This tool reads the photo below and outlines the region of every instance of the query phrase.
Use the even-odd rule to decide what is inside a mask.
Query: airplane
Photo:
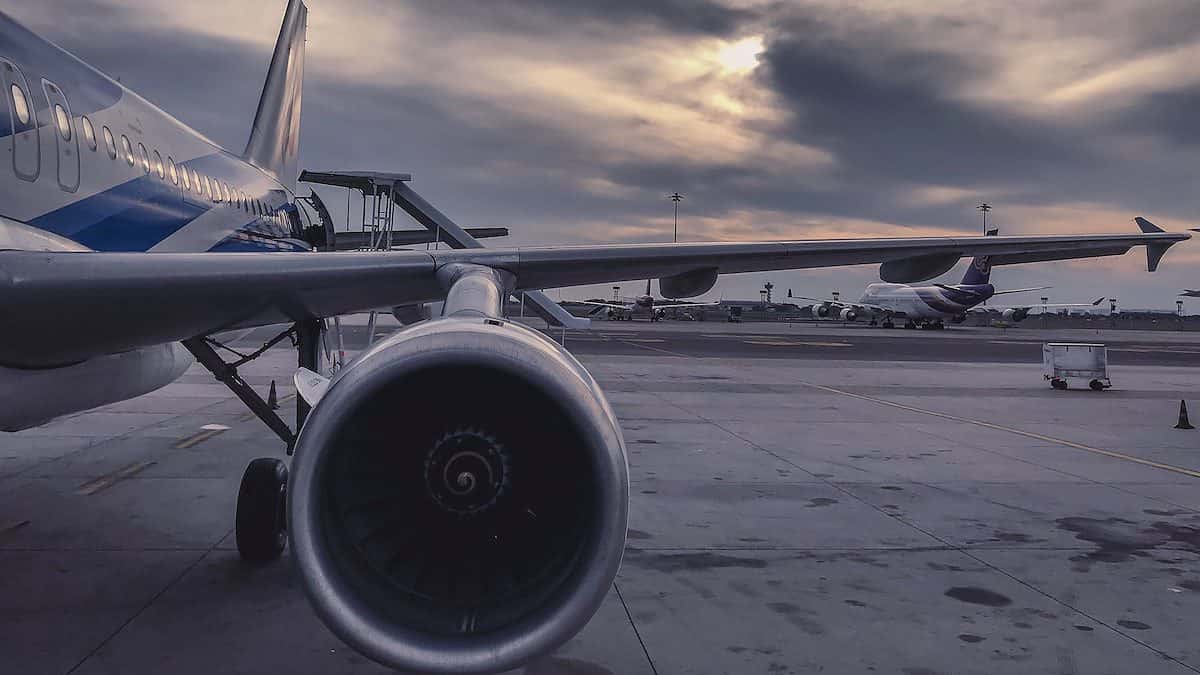
[[[697,303],[675,302],[653,298],[651,291],[651,280],[647,280],[645,294],[630,299],[630,302],[614,302],[580,301],[580,304],[609,308],[607,313],[609,320],[632,320],[633,312],[638,308],[649,309],[651,322],[659,321],[665,314],[665,309],[672,309],[692,307],[713,307],[718,306],[719,302]]]
[[[814,318],[854,321],[863,316],[870,316],[870,324],[893,329],[896,319],[904,319],[904,328],[945,329],[945,321],[960,323],[966,320],[968,313],[983,311],[999,311],[1004,322],[1019,322],[1026,318],[1033,307],[1058,308],[1093,307],[1104,301],[1104,297],[1089,303],[1059,303],[1032,305],[983,305],[990,299],[999,295],[1042,290],[1048,286],[1004,290],[998,291],[990,284],[991,260],[989,256],[978,256],[973,259],[959,284],[952,285],[938,284],[919,286],[893,283],[872,283],[867,286],[858,302],[847,302],[834,299],[800,298],[815,301],[810,310]],[[1138,219],[1146,224],[1142,231],[1154,231],[1159,229],[1147,220]],[[998,229],[990,229],[984,236],[998,236]]]
[[[721,274],[876,263],[884,280],[911,284],[941,275],[963,256],[989,256],[994,264],[1118,255],[1144,245],[1151,272],[1169,247],[1191,235],[1158,230],[1127,234],[863,239],[487,248],[410,187],[408,174],[352,171],[303,172],[302,179],[346,186],[390,200],[451,248],[340,252],[319,197],[298,194],[297,175],[307,10],[302,0],[289,0],[244,152],[227,151],[113,79],[0,13],[0,148],[0,317],[0,429],[14,431],[162,388],[198,362],[231,390],[283,443],[250,464],[241,478],[234,532],[240,556],[250,564],[276,560],[288,545],[304,591],[322,621],[349,646],[379,663],[402,670],[441,673],[498,673],[550,653],[584,628],[610,591],[624,551],[629,503],[628,460],[620,425],[597,382],[563,346],[503,315],[507,298],[518,293],[564,323],[570,321],[539,289],[655,278],[667,297],[697,297],[711,289]],[[437,314],[411,323],[333,370],[323,344],[337,316],[386,308],[428,309],[440,302]],[[290,424],[239,375],[239,367],[277,344],[294,344],[297,353],[295,422]],[[227,362],[218,351],[222,331],[279,325],[280,333],[257,352]]]
[[[1190,290],[1186,289],[1178,295],[1182,297],[1200,297],[1200,290]]]

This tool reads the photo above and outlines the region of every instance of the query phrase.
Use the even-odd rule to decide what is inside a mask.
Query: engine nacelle
[[[857,313],[851,308],[843,308],[839,314],[840,319],[843,321],[851,322],[855,321],[858,317]]]
[[[1003,321],[1019,322],[1028,317],[1030,309],[1026,308],[1011,308],[1003,310],[1002,314]]]
[[[538,333],[516,324],[488,318],[450,318],[420,323],[379,342],[341,372],[312,411],[297,442],[289,489],[289,533],[306,592],[320,617],[341,638],[366,655],[393,668],[431,673],[478,673],[505,671],[553,650],[582,630],[608,593],[621,561],[627,525],[629,481],[625,447],[615,415],[592,377],[572,356]]]
[[[810,310],[814,318],[828,318],[830,314],[830,306],[823,304],[815,304],[811,306]]]

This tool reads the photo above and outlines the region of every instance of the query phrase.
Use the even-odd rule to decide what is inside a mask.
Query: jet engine
[[[810,307],[813,318],[828,318],[830,314],[830,306],[823,304],[815,304]]]
[[[1002,314],[1002,318],[1004,321],[1019,322],[1028,317],[1030,309],[1026,308],[1011,308],[1003,310]]]
[[[320,618],[347,643],[379,662],[398,669],[434,673],[479,673],[505,671],[553,650],[583,629],[608,593],[620,563],[626,535],[629,483],[625,445],[615,415],[592,377],[576,359],[539,333],[499,319],[477,317],[430,320],[399,332],[373,346],[337,376],[312,411],[297,442],[289,486],[289,533],[304,587]]]
[[[844,321],[852,322],[856,320],[858,316],[854,310],[850,308],[843,308],[839,314],[841,320]]]

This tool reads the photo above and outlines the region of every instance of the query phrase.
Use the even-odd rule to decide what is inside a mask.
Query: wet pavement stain
[[[530,664],[524,668],[523,675],[613,675],[611,670],[588,662],[575,659],[553,657]]]
[[[1096,544],[1097,549],[1071,558],[1079,571],[1088,571],[1092,563],[1119,563],[1149,556],[1151,551],[1167,544],[1194,552],[1200,552],[1200,529],[1161,521],[1154,522],[1149,528],[1140,527],[1138,523],[1125,519],[1112,517],[1104,519],[1081,517],[1069,517],[1056,520],[1060,529],[1075,533],[1076,539]]]
[[[659,441],[648,439],[639,439],[634,441],[637,444],[657,444]]]
[[[981,642],[986,639],[977,635],[964,633],[957,636],[959,640],[968,643],[972,643],[972,644]]]
[[[631,528],[627,530],[627,539],[642,540],[650,539],[653,537],[649,533],[639,530]]]
[[[952,587],[946,591],[945,595],[965,603],[976,604],[992,607],[1002,607],[1012,604],[1012,600],[1006,596],[987,589],[976,587]]]
[[[1171,517],[1183,515],[1190,513],[1189,511],[1183,510],[1171,510],[1149,509],[1144,509],[1143,512],[1149,515],[1164,517]]]
[[[746,558],[706,552],[669,554],[659,553],[649,553],[633,548],[627,548],[627,561],[639,567],[669,573],[727,568],[763,569],[768,565],[765,560],[754,558]]]
[[[903,487],[886,485],[879,488],[883,490],[894,491],[903,491],[904,489]]]
[[[1116,623],[1122,627],[1133,630],[1147,630],[1152,627],[1142,622],[1131,620],[1120,620]]]
[[[1074,625],[1073,627],[1078,630],[1085,632],[1093,632],[1094,628],[1084,625]]]
[[[1016,543],[1033,543],[1046,541],[1043,539],[1036,539],[1024,533],[1020,533],[1001,531],[998,530],[993,533],[993,540]]]
[[[811,498],[806,506],[809,508],[818,507],[823,507],[839,503],[837,499],[827,498]]]
[[[787,621],[809,635],[815,636],[822,635],[826,632],[824,626],[806,615],[814,613],[810,610],[807,610],[791,603],[785,602],[774,602],[766,604],[768,608],[784,617]]]
[[[847,599],[843,601],[849,605],[856,607],[864,608],[867,607],[867,604],[861,601],[851,599]]]

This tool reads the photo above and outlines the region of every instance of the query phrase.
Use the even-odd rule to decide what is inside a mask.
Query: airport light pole
[[[769,281],[764,284],[765,295],[766,301],[769,305],[772,301],[772,291],[775,285]]]
[[[1115,328],[1116,322],[1116,318],[1117,298],[1109,298],[1110,310],[1110,326]]]
[[[983,222],[983,230],[986,235],[987,232],[987,216],[988,212],[994,208],[985,202],[984,202],[976,207],[982,214]]]
[[[1041,300],[1042,307],[1041,308],[1042,317],[1041,321],[1043,329],[1046,327],[1047,316],[1046,318],[1048,298],[1043,296]]]
[[[676,244],[678,240],[678,218],[679,202],[683,200],[683,195],[677,192],[675,192],[667,196],[674,204],[674,235],[673,240]]]

